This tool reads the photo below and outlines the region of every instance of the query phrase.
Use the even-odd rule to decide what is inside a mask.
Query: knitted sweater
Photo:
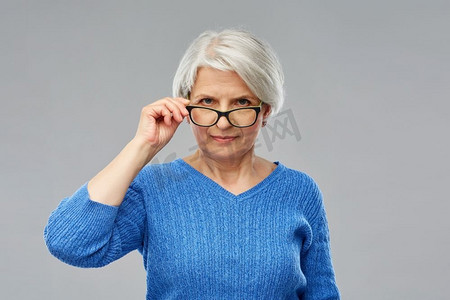
[[[63,262],[80,267],[102,267],[136,249],[143,255],[143,261],[147,274],[147,299],[339,299],[330,253],[328,226],[321,193],[313,179],[304,173],[290,169],[278,162],[275,170],[261,182],[252,188],[238,195],[234,195],[192,167],[180,158],[170,163],[145,166],[131,184],[120,207],[110,206],[90,200],[86,183],[70,197],[63,200],[51,214],[44,232],[44,238],[50,252]]]

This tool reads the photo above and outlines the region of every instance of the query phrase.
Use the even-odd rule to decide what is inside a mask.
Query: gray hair
[[[187,49],[181,60],[175,75],[173,83],[173,96],[187,98],[194,84],[199,67],[211,67],[215,69],[226,71],[235,71],[243,80],[254,94],[263,102],[270,105],[272,113],[278,113],[284,101],[284,93],[283,89],[284,77],[280,63],[276,55],[270,45],[259,39],[249,32],[241,30],[233,30],[229,29],[221,32],[206,31],[198,36]]]

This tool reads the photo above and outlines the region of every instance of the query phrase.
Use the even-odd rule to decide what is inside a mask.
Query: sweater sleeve
[[[331,300],[340,299],[340,294],[336,283],[334,270],[332,264],[330,246],[330,241],[328,224],[321,191],[314,182],[306,210],[312,232],[312,240],[309,246],[301,255],[301,269],[302,269],[307,281],[306,289],[300,297],[303,300]]]
[[[67,264],[79,267],[102,267],[118,259],[134,249],[142,249],[145,227],[145,209],[137,185],[133,182],[129,188],[122,203],[119,207],[107,205],[90,200],[86,183],[70,197],[64,199],[51,214],[44,230],[44,239],[51,254]]]

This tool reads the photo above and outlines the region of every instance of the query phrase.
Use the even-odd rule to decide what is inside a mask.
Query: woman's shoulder
[[[285,170],[285,174],[282,181],[287,187],[293,195],[299,195],[305,214],[311,219],[312,221],[323,206],[323,198],[322,193],[315,179],[309,174],[304,171],[294,169],[283,166]]]
[[[282,169],[284,177],[290,181],[295,181],[314,186],[317,186],[317,184],[313,177],[305,171],[303,171],[288,167],[281,162],[279,161],[275,161],[274,163],[278,165],[278,167]]]
[[[180,168],[181,167],[182,159],[178,158],[174,160],[169,162],[159,163],[150,163],[145,166],[141,171],[142,172],[166,172],[169,170],[175,170]]]
[[[135,178],[135,181],[145,182],[157,180],[158,181],[171,181],[176,180],[186,172],[185,165],[184,167],[182,159],[175,159],[174,161],[162,163],[149,164],[144,167]]]

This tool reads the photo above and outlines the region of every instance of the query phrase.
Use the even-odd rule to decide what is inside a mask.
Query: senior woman
[[[203,32],[189,47],[181,61],[173,82],[173,97],[161,99],[143,108],[136,135],[112,162],[70,197],[64,199],[50,217],[44,232],[45,241],[51,253],[59,259],[69,264],[81,267],[102,267],[136,249],[143,255],[144,266],[147,272],[147,299],[340,299],[331,260],[328,226],[320,190],[312,178],[302,172],[289,169],[280,162],[271,162],[255,155],[255,141],[260,130],[265,124],[270,114],[278,112],[283,102],[283,76],[279,62],[269,46],[248,32],[235,30],[226,30],[221,32]],[[187,117],[198,144],[198,150],[190,156],[163,164],[146,165],[168,143],[179,125]]]

